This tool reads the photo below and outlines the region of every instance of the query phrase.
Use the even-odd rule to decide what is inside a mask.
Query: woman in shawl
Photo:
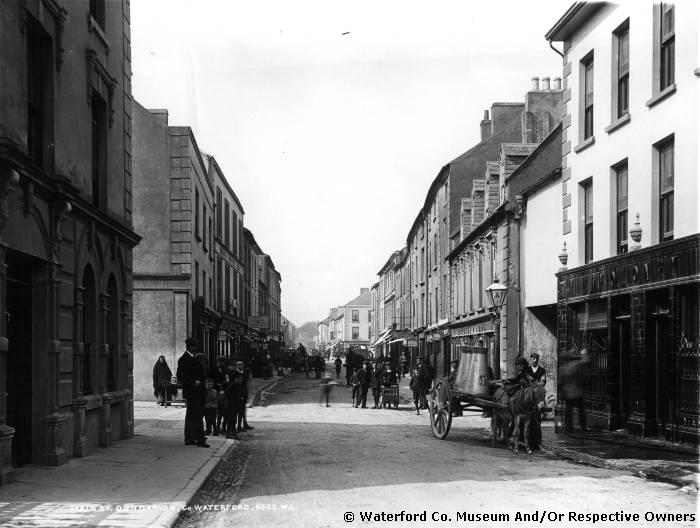
[[[153,368],[153,378],[154,396],[156,396],[158,405],[165,405],[166,402],[170,403],[172,394],[171,383],[172,373],[165,359],[165,355],[160,355]]]

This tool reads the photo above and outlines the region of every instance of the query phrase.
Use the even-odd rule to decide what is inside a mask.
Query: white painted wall
[[[561,266],[558,256],[561,251],[563,240],[561,234],[561,180],[558,178],[527,198],[526,213],[521,223],[520,262],[521,306],[537,306],[557,303],[557,288],[555,274]]]
[[[698,56],[698,6],[696,2],[677,2],[675,21],[675,71],[676,93],[650,108],[645,104],[652,96],[653,5],[649,2],[628,2],[620,5],[610,4],[603,8],[574,35],[566,57],[571,64],[571,75],[565,78],[566,86],[571,89],[571,99],[566,106],[571,118],[571,126],[564,130],[573,150],[566,158],[572,177],[566,184],[573,197],[568,217],[572,220],[572,232],[566,236],[570,268],[583,264],[579,240],[581,216],[580,182],[592,176],[594,188],[594,261],[615,255],[614,213],[611,209],[612,180],[610,167],[627,156],[629,171],[629,211],[628,220],[630,229],[638,212],[643,231],[641,245],[646,247],[657,242],[658,224],[652,225],[653,211],[659,199],[652,193],[652,145],[670,134],[675,133],[675,202],[674,239],[699,232],[698,203],[700,197],[698,183],[698,151],[700,147],[698,132],[698,105],[699,79],[695,72],[700,64]],[[610,134],[603,130],[611,124],[612,33],[626,18],[630,18],[630,122]],[[579,153],[573,151],[579,141],[579,62],[594,49],[594,144]]]

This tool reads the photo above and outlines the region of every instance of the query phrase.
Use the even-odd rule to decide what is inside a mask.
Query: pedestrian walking
[[[167,363],[164,355],[160,355],[153,367],[153,379],[154,395],[157,399],[157,405],[164,406],[169,405],[173,395],[177,392],[177,387],[172,384],[172,372]]]
[[[333,386],[335,383],[330,376],[323,376],[320,381],[319,390],[320,395],[319,398],[319,402],[320,406],[325,398],[325,406],[330,408],[330,397],[332,390]]]
[[[406,374],[409,374],[408,369],[408,360],[406,357],[404,353],[402,353],[400,358],[399,361],[399,365],[401,378],[404,378]]]
[[[375,361],[372,365],[372,369],[370,372],[370,384],[374,401],[374,406],[371,408],[375,409],[379,408],[379,402],[381,394],[382,380],[382,373],[378,366],[378,365]]]
[[[580,427],[583,432],[587,431],[583,395],[584,397],[584,379],[587,374],[588,368],[590,364],[590,359],[585,348],[581,352],[580,359],[572,361],[562,367],[559,374],[559,385],[562,398],[565,402],[565,429],[568,434],[573,431],[572,411],[574,407],[578,410],[579,421]]]
[[[181,384],[183,397],[186,401],[185,428],[184,434],[186,445],[196,445],[200,447],[210,447],[205,440],[203,426],[203,414],[205,391],[204,382],[204,370],[201,364],[194,356],[197,350],[197,340],[191,337],[186,339],[186,350],[178,360],[177,377]]]
[[[208,373],[208,377],[212,379],[213,383],[213,388],[217,391],[218,399],[216,422],[214,430],[215,435],[221,434],[222,430],[222,424],[225,418],[225,400],[223,390],[227,375],[226,360],[224,356],[218,356],[216,359],[216,365]]]
[[[412,392],[414,404],[416,410],[416,414],[419,415],[420,413],[422,389],[420,385],[419,376],[419,369],[416,367],[414,370],[409,382],[409,387]]]
[[[336,379],[339,379],[342,367],[342,360],[338,357],[337,357],[334,362],[336,374]]]
[[[418,358],[419,381],[422,392],[421,403],[421,409],[428,409],[427,396],[431,389],[432,382],[435,376],[435,372],[428,358]]]
[[[247,403],[249,396],[249,388],[248,390],[250,375],[251,375],[250,370],[245,367],[245,362],[239,359],[236,363],[236,370],[243,375],[243,384],[241,397],[243,404],[241,409],[242,417],[242,430],[245,431],[255,428],[247,423]]]
[[[350,382],[352,386],[352,403],[353,407],[357,407],[357,403],[359,403],[360,397],[360,379],[358,373],[359,370],[356,366],[353,370],[353,374],[351,375]]]

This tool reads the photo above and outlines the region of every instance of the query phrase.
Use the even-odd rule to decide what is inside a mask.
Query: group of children
[[[225,366],[225,362],[217,360],[217,367],[210,372],[210,376],[205,380],[206,394],[204,415],[206,424],[205,434],[217,436],[222,434],[229,438],[236,439],[238,432],[243,432],[249,427],[245,422],[245,407],[248,398],[247,381],[247,374],[242,367],[231,365]]]

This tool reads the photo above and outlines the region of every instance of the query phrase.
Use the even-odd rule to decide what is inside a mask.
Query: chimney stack
[[[541,90],[550,90],[550,77],[542,77],[541,82]]]
[[[363,294],[369,293],[369,288],[361,288],[360,293]]]
[[[148,112],[160,123],[168,127],[168,109],[148,109]]]
[[[535,76],[531,78],[531,91],[534,91],[539,90],[539,77]]]
[[[481,141],[485,141],[487,139],[491,136],[491,127],[492,123],[489,117],[489,109],[484,110],[484,115],[483,119],[480,124],[481,136]]]
[[[556,90],[560,90],[561,88],[561,78],[559,77],[555,77],[553,80],[553,89]]]

